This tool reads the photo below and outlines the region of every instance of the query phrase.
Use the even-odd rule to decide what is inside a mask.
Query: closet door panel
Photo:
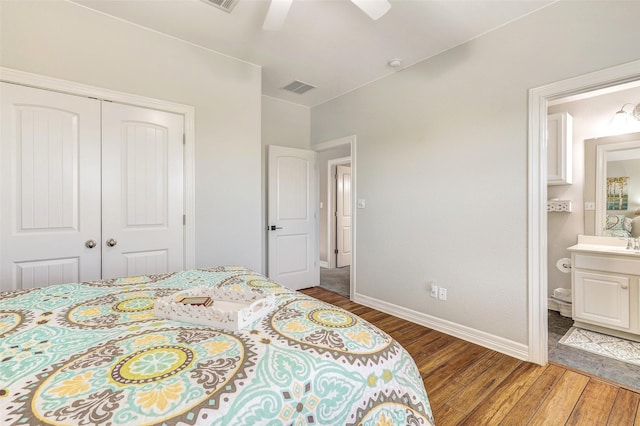
[[[90,240],[98,241],[100,236],[100,103],[96,100],[0,82],[1,104],[1,137],[0,160],[2,171],[2,200],[0,211],[0,290],[14,290],[70,282],[100,279],[100,247],[89,248],[84,244]]]
[[[102,158],[103,166],[103,278],[107,278],[164,273],[183,269],[183,204],[183,117],[175,114],[113,103],[103,103],[103,118]]]
[[[167,226],[167,199],[168,157],[168,133],[166,128],[150,124],[134,123],[122,123],[124,137],[122,157],[123,167],[123,208],[125,216],[124,226],[128,228],[158,226]]]
[[[133,252],[123,254],[126,264],[125,263],[126,270],[129,276],[159,274],[167,272],[168,256],[168,250],[159,250],[157,251],[146,251],[138,253]]]

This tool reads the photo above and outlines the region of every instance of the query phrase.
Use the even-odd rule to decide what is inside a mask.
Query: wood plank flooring
[[[318,287],[301,291],[316,298],[335,305],[358,315],[389,334],[405,347],[414,358],[423,378],[437,425],[613,425],[640,425],[640,393],[583,373],[555,364],[540,366],[522,361],[422,326],[395,317],[353,302],[338,294]]]

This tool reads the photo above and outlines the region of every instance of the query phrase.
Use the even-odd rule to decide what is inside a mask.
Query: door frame
[[[333,179],[332,171],[332,167],[339,165],[351,164],[351,156],[333,159],[328,161],[327,178],[327,240],[327,263],[329,268],[335,268],[337,265],[336,257],[333,252],[335,247],[337,221],[332,213],[335,208],[332,201],[336,199],[336,190],[335,179]]]
[[[195,110],[192,106],[140,96],[56,78],[26,72],[0,66],[0,81],[69,94],[94,98],[151,109],[164,111],[182,115],[184,119],[184,213],[186,221],[184,228],[184,269],[195,269],[195,170],[194,166],[195,124]]]
[[[351,135],[311,145],[311,149],[318,152],[326,151],[335,148],[348,145],[350,149],[351,167],[352,171],[351,178],[351,191],[352,217],[351,232],[352,254],[350,273],[350,299],[353,300],[357,292],[357,277],[356,273],[357,253],[357,242],[356,238],[357,220],[357,212],[356,208],[357,196],[357,152],[356,135]],[[331,228],[328,222],[327,229]],[[318,256],[319,258],[319,249]]]
[[[541,365],[548,364],[548,334],[547,305],[548,290],[547,276],[548,270],[547,247],[547,149],[545,136],[547,131],[547,110],[549,102],[561,98],[578,95],[622,84],[640,80],[640,59],[628,63],[534,88],[529,90],[528,115],[528,204],[528,269],[527,273],[528,285],[528,360]]]

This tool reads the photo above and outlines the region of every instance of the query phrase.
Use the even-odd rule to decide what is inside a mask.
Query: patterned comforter
[[[157,424],[254,425],[260,424],[329,425],[361,424],[406,425],[433,424],[433,418],[421,377],[412,358],[400,345],[386,334],[355,315],[297,292],[291,291],[254,272],[238,267],[221,267],[169,274],[60,285],[0,294],[0,424],[132,425]],[[271,293],[277,296],[277,308],[241,331],[235,332],[153,317],[154,299],[191,287],[204,285]]]

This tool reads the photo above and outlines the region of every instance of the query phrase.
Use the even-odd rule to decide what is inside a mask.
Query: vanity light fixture
[[[640,103],[635,105],[631,103],[625,103],[614,115],[610,123],[610,127],[617,129],[624,129],[628,124],[630,118],[640,121]],[[630,111],[626,111],[624,107],[631,105],[632,109]]]

